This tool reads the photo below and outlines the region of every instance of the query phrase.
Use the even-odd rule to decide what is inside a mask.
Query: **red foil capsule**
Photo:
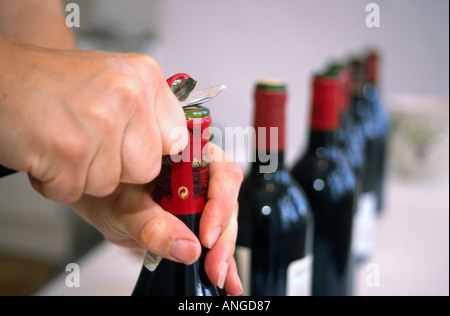
[[[212,121],[208,108],[196,105],[184,108],[189,132],[189,140],[188,144],[180,154],[169,156],[163,156],[161,170],[160,174],[156,180],[156,186],[154,199],[165,210],[175,215],[182,215],[193,214],[202,212],[206,203],[207,195],[209,174],[208,163],[208,147],[210,136],[210,125]]]
[[[274,152],[283,151],[285,148],[285,110],[287,98],[287,92],[285,83],[279,80],[264,80],[257,83],[254,93],[255,107],[254,126],[256,129],[256,147],[257,151],[267,152],[271,151]],[[278,128],[278,137],[271,142],[270,128]],[[260,140],[261,137],[265,137],[265,142]],[[260,133],[266,133],[263,135]]]
[[[339,95],[341,87],[338,77],[318,75],[314,77],[313,84],[312,106],[310,126],[312,130],[325,131],[334,131],[338,129],[340,124],[339,119],[340,110],[342,109],[342,104],[343,100]]]

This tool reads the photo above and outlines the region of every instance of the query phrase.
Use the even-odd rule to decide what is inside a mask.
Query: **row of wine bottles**
[[[379,57],[376,51],[372,50],[360,57],[341,63],[333,63],[312,77],[311,110],[308,147],[304,154],[289,171],[284,164],[285,111],[287,95],[286,83],[277,81],[266,81],[257,83],[254,93],[255,108],[254,125],[257,135],[255,151],[263,153],[264,161],[258,155],[242,185],[239,197],[239,227],[236,252],[236,259],[245,295],[267,296],[284,295],[344,296],[353,295],[354,268],[370,256],[373,246],[374,225],[383,208],[383,191],[387,142],[390,128],[389,118],[382,103],[378,80],[378,65]],[[278,127],[278,141],[275,146],[269,142],[270,136],[258,134],[268,132],[270,127]],[[260,172],[270,159],[278,159],[278,169],[273,172]],[[257,141],[261,136],[265,136],[266,142]]]
[[[312,78],[311,114],[308,149],[290,171],[284,165],[287,87],[285,82],[276,80],[258,82],[254,93],[255,107],[254,126],[256,133],[255,160],[241,186],[239,196],[239,226],[235,256],[245,295],[259,296],[310,295],[352,295],[353,272],[355,265],[370,257],[374,224],[383,207],[383,192],[386,145],[389,132],[389,119],[383,107],[377,79],[378,55],[373,51],[359,59],[353,59],[347,63],[329,65]],[[192,164],[188,162],[175,162],[166,157],[157,181],[155,200],[168,211],[175,215],[197,234],[202,209],[206,202],[208,175],[207,164]],[[203,249],[201,259],[189,266],[160,258],[152,253],[148,253],[132,295],[213,296],[225,294],[209,282],[204,269],[204,260],[207,249]],[[184,108],[188,127],[198,123],[202,130],[207,130],[211,122],[210,111],[201,105]],[[169,78],[168,82],[173,90],[185,86],[194,80],[183,74]],[[192,144],[197,136],[190,128],[191,161],[202,161],[202,155],[193,156]],[[276,170],[268,168],[273,160],[278,162]],[[277,132],[275,138],[268,135],[274,128]],[[206,146],[207,141],[202,140],[201,147]]]

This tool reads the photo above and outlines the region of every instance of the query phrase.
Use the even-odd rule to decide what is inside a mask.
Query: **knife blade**
[[[186,100],[180,102],[183,108],[184,107],[195,105],[199,105],[209,101],[218,95],[222,90],[226,89],[226,85],[218,85],[220,86],[216,86],[200,90],[194,91],[190,93]]]

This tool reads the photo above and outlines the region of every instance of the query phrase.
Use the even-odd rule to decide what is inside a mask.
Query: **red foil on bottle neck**
[[[341,71],[341,72],[338,77],[339,79],[340,87],[339,92],[339,96],[337,97],[341,98],[340,104],[341,106],[340,112],[341,114],[350,112],[351,96],[351,74],[350,69],[346,68]]]
[[[365,61],[365,76],[366,82],[375,85],[379,84],[378,83],[378,76],[379,62],[379,58],[378,54],[374,51],[370,51],[367,55]]]
[[[208,160],[208,146],[211,133],[210,132],[211,117],[191,119],[187,120],[187,126],[190,136],[188,144],[180,154],[171,156],[163,156],[161,171],[156,180],[156,185],[154,197],[155,201],[165,210],[175,215],[183,215],[194,214],[202,212],[206,203],[209,177]]]
[[[323,131],[334,131],[338,129],[340,124],[339,119],[343,98],[338,94],[342,91],[339,79],[335,77],[321,77],[319,76],[314,78],[313,83],[312,103],[310,127],[312,130]]]
[[[257,88],[254,94],[255,106],[254,123],[254,127],[256,131],[256,150],[269,152],[282,151],[285,149],[285,110],[287,98],[287,93],[285,89],[265,89]],[[278,136],[275,142],[271,142],[270,131],[271,127],[274,127],[278,129]],[[260,141],[260,137],[264,137],[263,132],[265,132],[265,141]],[[258,129],[262,127],[265,129]]]

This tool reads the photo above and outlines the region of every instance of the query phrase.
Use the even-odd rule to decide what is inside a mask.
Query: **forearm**
[[[65,21],[65,12],[61,0],[0,0],[0,32],[9,37],[21,42],[49,48],[62,49],[76,49],[76,44],[75,37],[71,29],[66,26]]]

